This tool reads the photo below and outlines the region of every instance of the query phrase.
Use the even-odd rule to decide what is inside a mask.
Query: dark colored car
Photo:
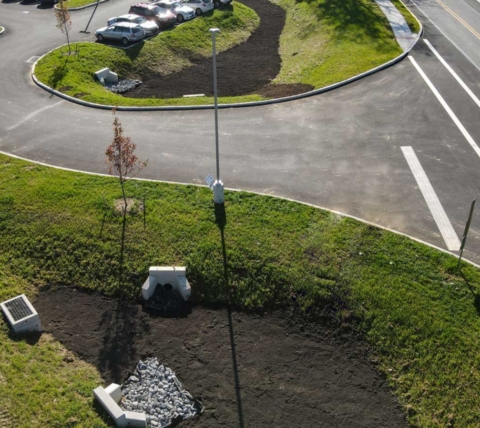
[[[232,2],[232,0],[214,0],[214,7],[217,8],[227,5],[230,5]]]
[[[176,15],[156,5],[152,4],[143,3],[139,3],[135,5],[130,7],[129,13],[138,15],[145,18],[149,20],[154,20],[161,29],[169,28],[175,25],[177,19]]]

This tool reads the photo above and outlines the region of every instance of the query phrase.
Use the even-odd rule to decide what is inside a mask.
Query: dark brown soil
[[[186,427],[300,427],[304,428],[333,427],[407,427],[404,415],[389,390],[383,377],[378,374],[368,359],[365,345],[347,329],[306,325],[291,326],[279,313],[261,317],[241,313],[195,307],[183,318],[164,318],[153,316],[142,310],[142,306],[133,304],[121,304],[116,300],[66,287],[41,292],[34,304],[41,318],[43,328],[81,358],[97,366],[107,385],[111,382],[123,383],[141,357],[154,356],[174,370],[189,392],[202,401],[206,411],[199,417],[180,424]]]
[[[217,89],[219,97],[244,95],[254,93],[263,95],[270,98],[282,97],[306,92],[314,88],[305,84],[278,85],[270,85],[271,81],[276,77],[280,70],[281,60],[279,53],[279,38],[285,23],[285,11],[268,0],[241,0],[242,3],[256,11],[260,18],[260,25],[246,42],[231,49],[217,55]],[[155,73],[141,76],[143,84],[124,95],[128,97],[141,98],[155,97],[160,98],[175,98],[191,94],[204,94],[208,96],[213,96],[213,70],[211,58],[203,59],[190,58],[193,66],[175,73],[165,76]]]

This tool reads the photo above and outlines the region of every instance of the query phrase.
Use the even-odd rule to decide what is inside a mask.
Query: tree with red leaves
[[[67,7],[64,2],[64,0],[59,0],[59,4],[55,8],[55,14],[57,21],[57,26],[62,32],[62,33],[66,34],[69,52],[69,56],[71,53],[69,38],[69,32],[71,28],[72,23],[70,14]]]
[[[127,200],[125,190],[125,183],[129,177],[131,178],[135,176],[147,165],[147,161],[140,161],[134,153],[136,149],[136,144],[133,143],[129,137],[124,136],[123,129],[116,113],[116,109],[113,109],[113,113],[115,117],[113,124],[114,137],[112,142],[106,150],[105,154],[107,158],[106,162],[108,165],[108,173],[117,177],[118,177],[121,186],[123,199],[124,199],[124,215],[126,214],[127,206]]]

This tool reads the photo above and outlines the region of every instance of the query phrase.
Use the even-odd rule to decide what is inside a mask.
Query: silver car
[[[128,22],[121,22],[107,27],[101,28],[95,32],[95,35],[101,43],[104,39],[109,39],[113,40],[120,41],[125,45],[127,45],[131,42],[137,41],[142,39],[145,37],[145,33],[139,24],[132,23]]]
[[[181,22],[195,18],[195,11],[191,7],[185,6],[181,3],[174,0],[161,0],[154,3],[164,9],[169,10],[174,13],[177,17],[177,22]]]
[[[139,15],[131,14],[126,14],[118,17],[110,18],[108,21],[108,26],[111,26],[117,23],[124,22],[129,22],[139,24],[144,31],[146,36],[149,36],[158,33],[159,29],[158,25],[153,21],[147,20]]]
[[[213,0],[180,0],[180,2],[184,5],[192,8],[197,16],[210,11],[214,9],[214,5]]]

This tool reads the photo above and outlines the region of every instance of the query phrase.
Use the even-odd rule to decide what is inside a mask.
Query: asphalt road
[[[422,39],[410,54],[442,98],[444,106],[409,58],[379,73],[325,94],[297,101],[269,106],[220,110],[219,115],[221,177],[227,187],[254,191],[286,197],[328,208],[401,232],[445,249],[456,246],[444,238],[449,223],[457,240],[461,238],[472,199],[480,195],[480,158],[474,144],[480,144],[479,107]],[[39,9],[36,4],[0,3],[0,19],[8,30],[0,39],[0,150],[27,158],[59,166],[95,172],[106,173],[103,153],[111,138],[111,112],[81,107],[50,95],[36,86],[30,78],[31,63],[26,62],[65,42],[65,38],[55,26],[53,11]],[[121,112],[120,117],[127,134],[137,143],[139,156],[150,160],[141,175],[145,178],[203,184],[205,175],[215,172],[213,111],[182,111],[178,112]],[[480,6],[475,0],[455,1],[440,0],[454,15],[435,0],[417,1],[410,6],[425,25],[425,37],[452,68],[475,97],[480,98],[480,40],[474,33],[480,33]],[[115,0],[100,6],[90,26],[92,32],[104,24],[108,18],[126,12],[130,3],[124,0]],[[465,255],[467,259],[480,263],[480,213],[473,218]],[[73,28],[71,34],[74,40],[93,40],[92,34],[82,34],[93,9],[72,13]],[[425,175],[415,178],[402,147],[411,147]],[[425,191],[427,181],[432,187]]]

